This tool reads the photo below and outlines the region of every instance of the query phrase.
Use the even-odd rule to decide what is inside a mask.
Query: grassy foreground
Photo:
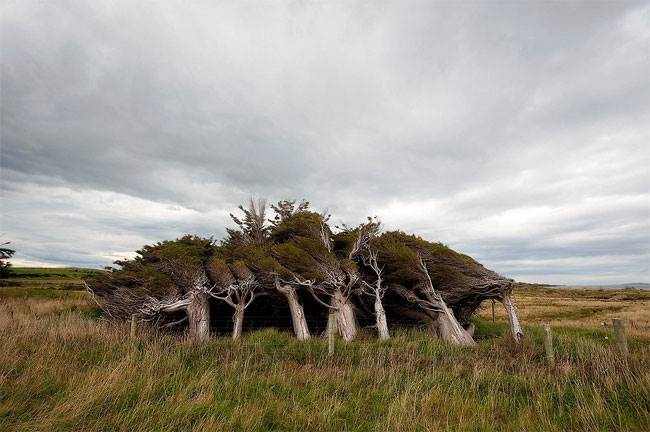
[[[401,332],[388,342],[380,342],[369,335],[351,343],[337,342],[334,356],[328,357],[325,341],[319,338],[303,344],[285,333],[268,330],[247,334],[237,343],[220,337],[197,346],[179,336],[158,336],[142,330],[134,342],[128,340],[128,327],[99,320],[87,298],[81,296],[64,298],[0,296],[0,430],[23,431],[81,430],[85,431],[270,430],[336,431],[485,430],[635,430],[650,431],[650,340],[642,335],[630,339],[630,359],[622,360],[614,349],[609,328],[555,328],[558,364],[550,368],[544,359],[540,327],[528,325],[526,341],[520,346],[511,343],[506,323],[477,319],[477,346],[463,348],[446,345],[419,331]]]

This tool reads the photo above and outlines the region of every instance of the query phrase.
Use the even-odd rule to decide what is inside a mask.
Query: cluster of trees
[[[265,200],[251,201],[247,207],[240,206],[241,216],[230,215],[237,228],[227,229],[227,237],[220,242],[195,236],[186,236],[173,241],[165,241],[142,248],[135,259],[115,262],[120,268],[113,268],[89,281],[87,286],[106,315],[116,319],[125,319],[135,313],[158,327],[188,326],[191,337],[203,341],[210,336],[210,302],[221,302],[231,307],[233,321],[232,338],[241,336],[246,311],[252,304],[260,302],[269,310],[279,299],[287,305],[296,337],[303,340],[312,337],[304,306],[306,300],[316,304],[332,320],[344,340],[353,340],[359,332],[359,316],[371,317],[379,337],[385,339],[390,337],[389,323],[392,319],[423,324],[444,340],[459,344],[473,344],[473,328],[468,319],[483,300],[500,300],[508,310],[514,338],[519,341],[523,334],[511,294],[513,281],[485,268],[470,257],[456,252],[440,243],[433,243],[400,231],[383,232],[378,218],[370,218],[357,226],[330,226],[328,214],[311,211],[308,202],[281,201],[271,207],[275,216],[268,220]]]

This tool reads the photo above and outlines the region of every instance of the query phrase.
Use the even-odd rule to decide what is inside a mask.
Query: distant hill
[[[634,283],[629,283],[616,285],[612,285],[612,287],[621,288],[629,287],[633,288],[646,289],[650,289],[650,283],[636,282]]]
[[[622,289],[629,288],[650,290],[650,283],[637,282],[633,283],[614,284],[604,285],[568,285],[563,287],[570,288],[589,288],[612,289]]]
[[[590,285],[559,285],[547,284],[533,283],[517,282],[515,287],[522,288],[559,288],[570,289],[574,288],[581,289],[589,288],[594,289],[621,289],[630,288],[637,289],[650,290],[650,283],[639,282],[618,284],[614,284],[600,285],[596,284]]]

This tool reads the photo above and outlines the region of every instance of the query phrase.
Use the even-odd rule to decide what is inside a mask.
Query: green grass
[[[269,329],[246,334],[241,342],[217,337],[204,344],[194,344],[177,335],[161,336],[142,330],[135,341],[128,340],[128,327],[98,320],[91,308],[78,300],[8,299],[0,304],[0,359],[0,430],[17,431],[137,431],[218,430],[382,431],[441,430],[470,431],[513,430],[537,431],[556,430],[650,430],[650,342],[646,339],[633,339],[630,344],[631,355],[626,361],[617,354],[608,330],[556,328],[557,366],[546,365],[539,326],[526,327],[527,337],[520,346],[510,341],[507,324],[476,320],[477,347],[448,346],[420,331],[396,331],[392,340],[381,342],[369,334],[351,343],[337,341],[334,355],[328,358],[326,343],[321,337],[301,343],[289,334]]]
[[[8,278],[0,279],[0,298],[7,297],[41,297],[45,298],[66,297],[74,296],[76,294],[65,294],[56,291],[84,291],[83,280],[89,277],[99,270],[76,268],[11,268],[11,273]]]
[[[10,277],[14,278],[37,277],[35,278],[52,277],[60,277],[77,279],[81,279],[91,275],[100,270],[96,270],[84,268],[49,268],[27,267],[12,267]]]

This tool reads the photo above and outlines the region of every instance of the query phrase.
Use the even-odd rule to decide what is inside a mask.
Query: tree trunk
[[[376,321],[379,337],[382,341],[390,338],[389,332],[387,324],[386,314],[380,296],[376,294],[375,299],[375,303],[374,305],[375,309]]]
[[[191,298],[191,302],[187,307],[187,314],[189,325],[189,333],[191,338],[196,341],[204,341],[209,339],[210,331],[209,303],[208,298],[208,293],[200,291],[194,293]]]
[[[334,296],[332,299],[339,333],[345,341],[352,341],[356,336],[358,331],[357,330],[356,320],[353,308],[348,299],[344,298],[342,294],[338,291],[336,291]]]
[[[286,298],[288,302],[293,325],[294,332],[298,340],[306,340],[310,338],[310,334],[306,320],[303,307],[298,298],[295,288],[288,286],[284,286],[278,289]]]
[[[456,319],[451,309],[441,300],[441,305],[443,309],[439,314],[437,319],[439,336],[445,341],[460,345],[474,345],[475,343],[472,337],[460,324]]]
[[[502,298],[502,302],[506,310],[510,323],[513,337],[516,342],[520,342],[523,335],[523,330],[520,324],[517,312],[517,308],[512,297],[510,292],[503,294]]]
[[[334,351],[334,346],[336,327],[336,319],[333,311],[331,309],[328,315],[328,320],[327,324],[326,333],[328,340],[328,354],[329,356],[333,355]]]
[[[245,310],[242,305],[238,305],[235,309],[233,320],[234,320],[234,324],[233,328],[232,339],[235,340],[239,339],[242,333],[243,324],[244,316],[244,312]]]

